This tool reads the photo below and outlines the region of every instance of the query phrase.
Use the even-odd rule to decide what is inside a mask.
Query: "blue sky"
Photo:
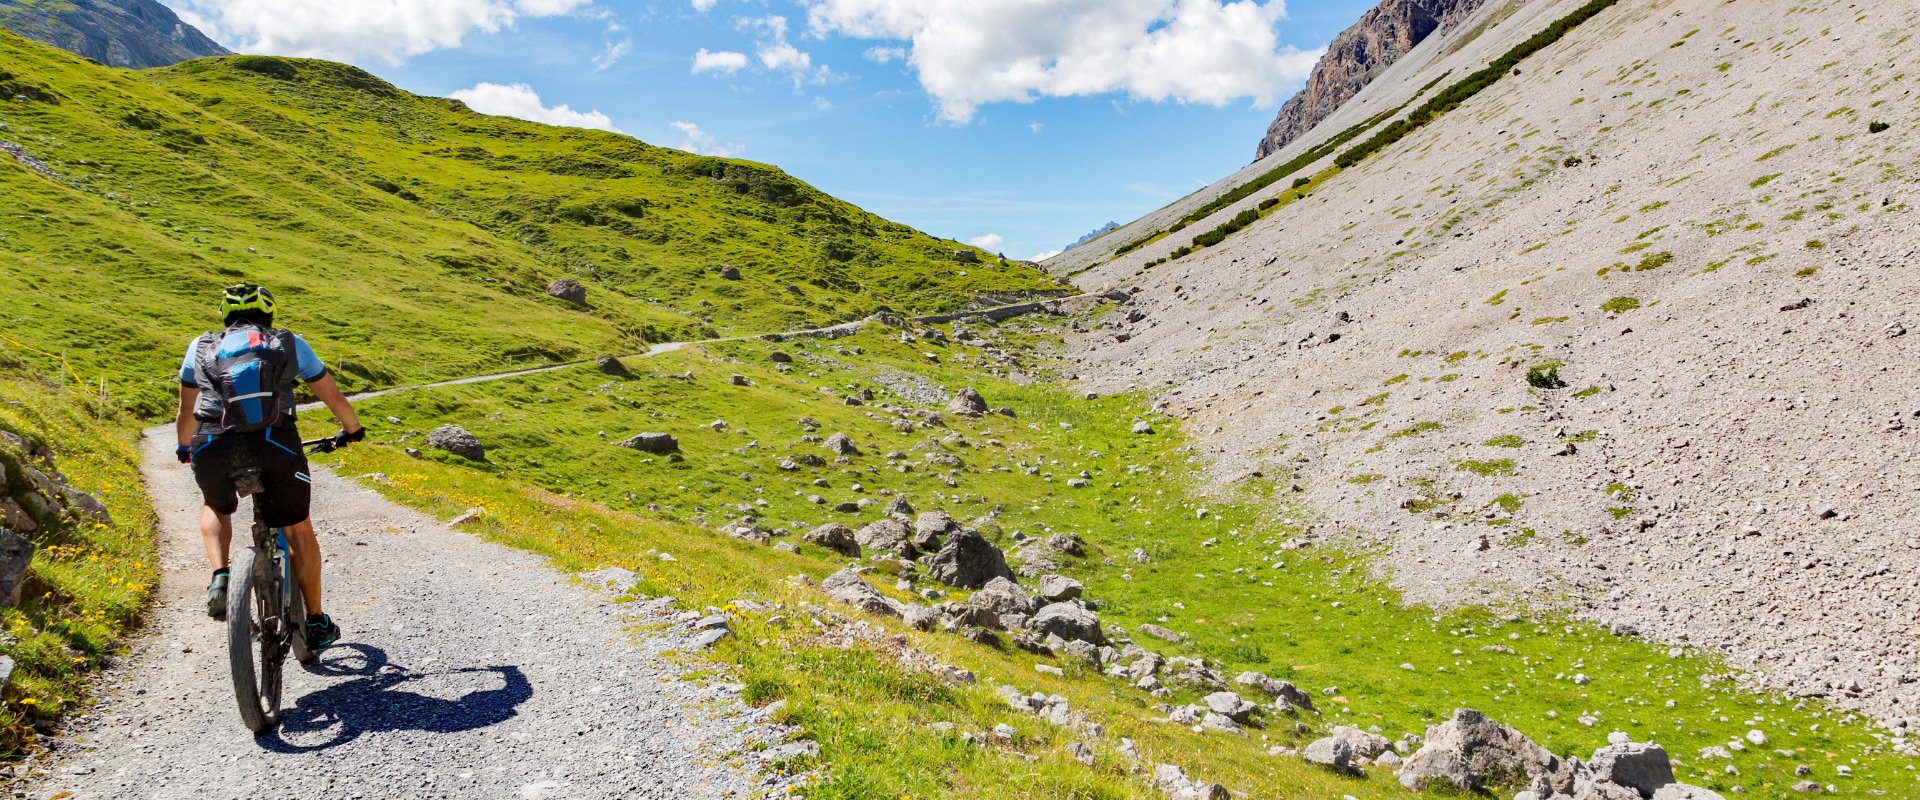
[[[1325,42],[1374,4],[1366,0],[962,0],[409,0],[168,0],[189,20],[234,49],[350,60],[416,93],[461,97],[481,111],[619,130],[651,143],[763,161],[883,216],[1022,259],[1052,251],[1109,220],[1127,222],[1246,164],[1279,102],[1292,95]]]

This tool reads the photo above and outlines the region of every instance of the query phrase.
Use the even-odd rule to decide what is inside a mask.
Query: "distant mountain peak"
[[[227,55],[231,52],[176,15],[170,8],[154,0],[0,0],[0,25],[27,37],[83,56],[109,66],[140,69],[165,66],[200,57]]]
[[[1081,237],[1074,242],[1062,248],[1062,252],[1081,246],[1107,233],[1120,227],[1119,223],[1113,221],[1109,222]]]

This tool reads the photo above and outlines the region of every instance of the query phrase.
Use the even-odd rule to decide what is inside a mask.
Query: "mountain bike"
[[[256,498],[251,547],[237,553],[232,566],[227,615],[231,672],[240,714],[245,725],[256,734],[274,729],[280,722],[283,664],[290,652],[299,663],[309,663],[315,655],[307,646],[304,627],[306,613],[295,570],[294,556],[283,528],[265,526],[260,520],[259,495],[264,491],[261,468],[249,457],[242,457],[233,469],[234,483],[240,496]],[[328,438],[300,443],[307,452],[329,452],[335,449],[335,440]]]

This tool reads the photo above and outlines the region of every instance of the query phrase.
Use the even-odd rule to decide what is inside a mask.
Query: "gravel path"
[[[278,735],[255,739],[242,727],[231,692],[224,627],[204,615],[205,566],[197,531],[198,495],[187,470],[174,464],[166,432],[150,431],[144,444],[146,477],[160,513],[162,581],[147,628],[126,665],[114,674],[93,714],[77,719],[41,766],[48,776],[30,794],[40,798],[486,797],[490,798],[733,797],[773,788],[747,747],[778,736],[757,723],[725,685],[709,687],[676,680],[683,670],[661,654],[687,644],[679,630],[635,636],[628,632],[629,610],[568,582],[536,556],[461,534],[317,468],[315,509],[325,560],[328,609],[346,630],[342,645],[327,650],[310,669],[288,666],[288,718]]]

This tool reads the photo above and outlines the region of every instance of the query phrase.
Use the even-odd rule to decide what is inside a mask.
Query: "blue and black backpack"
[[[294,335],[288,331],[242,324],[230,327],[218,334],[207,334],[200,338],[196,351],[196,366],[210,385],[202,386],[203,398],[195,416],[217,422],[223,432],[258,432],[272,427],[294,411],[293,388],[297,379],[297,359]]]

